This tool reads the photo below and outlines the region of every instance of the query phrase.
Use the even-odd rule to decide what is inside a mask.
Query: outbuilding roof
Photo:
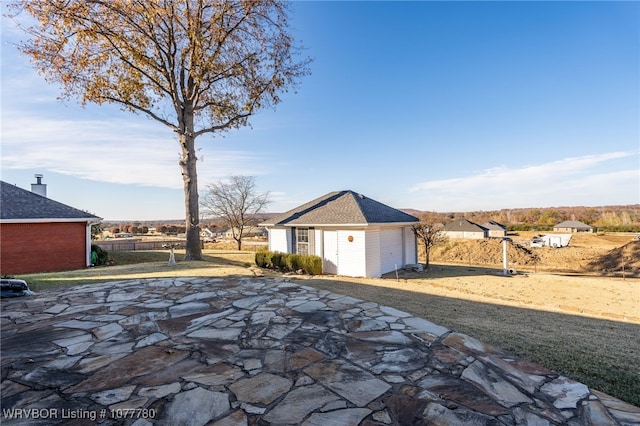
[[[22,221],[47,219],[58,220],[69,220],[78,219],[78,221],[90,221],[99,220],[100,218],[87,212],[77,209],[8,183],[0,180],[0,220],[5,221],[19,220]]]
[[[456,221],[445,224],[442,230],[449,232],[484,232],[488,229],[466,219],[462,219],[457,221]]]
[[[418,218],[350,190],[342,190],[329,193],[282,214],[269,219],[260,225],[267,226],[279,225],[284,226],[305,226],[350,224],[359,225],[391,223],[410,223],[419,222]]]

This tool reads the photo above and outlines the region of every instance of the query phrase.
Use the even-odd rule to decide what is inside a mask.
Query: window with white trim
[[[296,250],[297,254],[302,255],[309,255],[309,228],[296,228]]]

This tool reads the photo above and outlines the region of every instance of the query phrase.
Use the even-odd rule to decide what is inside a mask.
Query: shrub
[[[304,256],[304,266],[303,268],[307,274],[314,275],[318,275],[322,274],[322,259],[318,256],[312,255]]]
[[[597,228],[597,231],[606,232],[640,232],[640,226],[636,225],[616,225],[612,226],[601,226]]]
[[[513,232],[522,231],[553,231],[553,225],[543,224],[538,223],[534,224],[529,224],[522,223],[518,224],[509,224],[506,229]]]
[[[272,268],[275,269],[283,269],[284,267],[283,259],[284,253],[278,252],[274,252],[272,255]]]
[[[265,268],[276,269],[285,272],[296,272],[301,270],[310,275],[318,275],[322,273],[322,260],[319,256],[311,255],[306,255],[290,254],[278,252],[260,251],[255,254],[255,262],[257,266]]]
[[[103,249],[97,245],[93,244],[91,246],[91,250],[92,252],[96,252],[97,258],[95,264],[96,265],[104,265],[108,263],[109,257],[108,252]]]
[[[262,251],[258,251],[260,252],[256,252],[254,260],[256,265],[259,267],[266,267],[265,256],[266,252]]]
[[[301,256],[296,254],[286,254],[284,257],[284,264],[285,270],[290,272],[294,272],[300,269],[302,265]]]
[[[269,251],[265,251],[267,252],[264,252],[264,261],[265,267],[270,268],[274,268],[273,259],[272,260],[273,254],[273,253]]]
[[[527,224],[511,224],[507,226],[507,230],[510,231],[530,231],[532,227],[535,227],[533,225]]]
[[[274,253],[265,250],[261,250],[261,251],[256,252],[255,258],[255,262],[257,266],[264,268],[274,268],[274,267],[272,259]]]

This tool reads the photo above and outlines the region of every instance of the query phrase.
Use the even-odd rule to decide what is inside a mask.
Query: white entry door
[[[337,231],[328,231],[324,230],[323,233],[323,245],[324,249],[323,258],[323,272],[329,274],[338,274],[338,236]]]

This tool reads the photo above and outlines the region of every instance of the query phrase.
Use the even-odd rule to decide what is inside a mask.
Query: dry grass
[[[534,274],[509,277],[496,276],[495,269],[463,266],[435,265],[430,271],[421,274],[413,273],[379,279],[363,279],[327,276],[291,278],[298,283],[391,306],[480,339],[521,357],[529,359],[594,388],[640,407],[640,352],[636,347],[640,337],[640,279],[570,277],[547,274]],[[87,283],[155,277],[188,276],[253,276],[257,269],[253,265],[254,247],[246,251],[206,249],[204,261],[180,262],[172,267],[167,266],[168,251],[113,253],[117,266],[94,268],[79,271],[23,276],[35,291]],[[261,271],[266,275],[279,275],[270,271]]]
[[[595,279],[546,275],[523,277],[497,277],[477,268],[438,265],[431,278],[427,272],[420,278],[396,281],[395,277],[377,280],[338,278],[313,278],[302,281],[307,285],[395,307],[449,328],[471,335],[506,351],[538,363],[598,390],[640,406],[640,353],[634,344],[640,340],[640,316],[638,312],[639,280]],[[597,312],[586,312],[580,307],[581,299],[561,305],[553,302],[567,297],[563,289],[568,292],[590,293],[594,302],[600,296],[604,306]],[[619,314],[610,311],[605,303],[619,297],[605,289],[609,286],[630,298],[624,308],[629,316],[613,319]],[[527,279],[531,290],[547,296],[538,300],[517,300],[518,290]],[[553,278],[559,278],[557,285],[553,285]]]

